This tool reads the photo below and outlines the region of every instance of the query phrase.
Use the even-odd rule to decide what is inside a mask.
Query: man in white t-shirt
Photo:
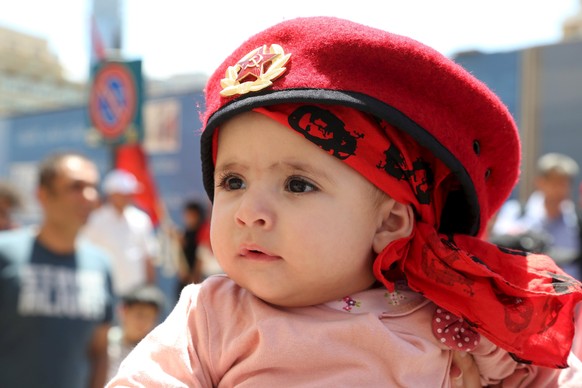
[[[152,223],[148,215],[133,205],[133,196],[141,190],[140,185],[133,174],[123,170],[116,169],[109,172],[103,180],[103,191],[107,198],[107,202],[93,212],[84,230],[86,237],[109,252],[112,260],[113,282],[113,289],[116,295],[122,296],[142,284],[155,282],[155,269],[152,261],[157,254],[158,246]]]

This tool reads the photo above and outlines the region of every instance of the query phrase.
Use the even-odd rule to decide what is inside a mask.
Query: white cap
[[[115,169],[106,174],[103,183],[103,191],[107,194],[119,193],[120,194],[133,194],[137,193],[141,191],[141,185],[137,180],[134,175],[127,171],[118,169]]]

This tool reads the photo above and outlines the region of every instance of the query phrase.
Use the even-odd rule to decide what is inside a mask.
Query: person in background
[[[180,236],[180,242],[182,250],[183,265],[178,282],[177,296],[179,297],[182,289],[187,285],[193,283],[199,283],[202,279],[202,260],[199,260],[199,236],[201,228],[206,221],[205,209],[202,204],[196,201],[189,201],[184,204],[182,212],[183,218],[183,230]]]
[[[0,182],[0,231],[13,229],[16,225],[14,223],[12,215],[14,211],[22,206],[22,202],[20,194],[17,191],[12,185],[6,182]]]
[[[158,251],[158,246],[152,223],[148,215],[133,205],[133,195],[140,191],[140,185],[134,175],[124,170],[114,169],[106,174],[103,181],[102,189],[107,198],[106,202],[93,213],[84,229],[83,233],[89,240],[102,247],[109,253],[112,259],[113,279],[113,288],[116,295],[120,297],[142,284],[155,284],[155,268],[153,263]]]
[[[200,227],[198,234],[198,248],[197,246],[198,260],[202,261],[201,270],[201,276],[203,280],[210,276],[218,274],[223,274],[224,272],[217,260],[214,254],[211,241],[211,237],[210,233],[211,227],[212,206],[206,208],[207,212],[206,218]]]
[[[82,155],[74,153],[59,153],[48,157],[40,164],[37,197],[44,218],[38,228],[23,228],[0,233],[0,387],[57,387],[62,388],[101,387],[105,384],[107,369],[107,334],[113,314],[109,260],[104,251],[79,238],[79,232],[96,206],[98,199],[98,170],[94,163]]]
[[[577,279],[582,279],[582,256],[581,243],[582,235],[580,215],[572,195],[572,185],[579,171],[579,167],[575,160],[566,155],[558,153],[548,153],[539,158],[537,164],[537,175],[535,181],[535,190],[528,199],[525,205],[521,205],[518,200],[507,201],[499,212],[495,223],[492,229],[492,241],[498,242],[506,241],[513,237],[529,243],[535,250],[542,251],[551,257],[569,274]]]
[[[127,294],[122,296],[120,305],[118,305],[120,325],[112,327],[109,331],[108,340],[108,355],[109,359],[108,380],[112,378],[117,371],[121,363],[129,353],[155,326],[158,322],[165,305],[165,297],[163,293],[156,285],[141,285]]]

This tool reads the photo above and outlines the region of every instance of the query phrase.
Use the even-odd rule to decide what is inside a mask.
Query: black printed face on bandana
[[[301,133],[309,140],[334,156],[340,159],[346,159],[350,156],[355,154],[357,147],[357,140],[365,135],[354,132],[354,135],[346,128],[344,122],[331,112],[321,108],[313,106],[301,106],[289,115],[288,121],[291,128]]]
[[[552,285],[557,294],[564,294],[573,292],[576,290],[576,286],[579,286],[579,282],[572,278],[561,274],[558,274],[547,271],[546,274],[552,278]]]
[[[408,168],[406,160],[400,151],[395,145],[391,144],[389,148],[384,151],[385,161],[378,164],[377,167],[385,170],[390,175],[399,180],[408,180],[414,189],[415,196],[420,204],[430,204],[434,181],[434,176],[430,164],[418,158],[412,162],[411,168]]]

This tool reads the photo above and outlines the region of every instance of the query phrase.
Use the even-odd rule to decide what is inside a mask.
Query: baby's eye
[[[219,180],[219,182],[218,186],[228,191],[238,190],[243,189],[245,188],[245,184],[242,178],[239,177],[235,175],[229,174],[230,175],[226,175]]]
[[[288,178],[285,185],[287,190],[292,193],[304,193],[308,192],[317,191],[318,189],[314,184],[310,182],[303,178],[293,176]]]

